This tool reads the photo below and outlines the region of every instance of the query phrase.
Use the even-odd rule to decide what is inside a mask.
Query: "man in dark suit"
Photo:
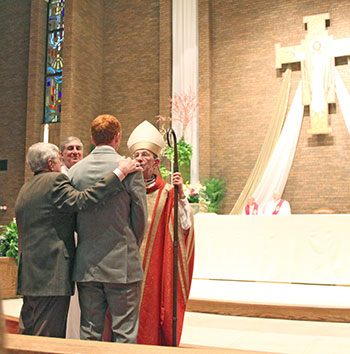
[[[125,189],[121,182],[126,172],[134,172],[136,164],[124,159],[123,164],[119,164],[119,168],[108,174],[93,187],[83,192],[78,191],[73,188],[67,176],[61,173],[61,162],[57,146],[47,143],[37,143],[28,148],[27,161],[35,176],[21,187],[15,207],[19,238],[19,260],[17,293],[23,295],[23,304],[20,316],[20,333],[25,334],[58,337],[65,337],[66,319],[70,297],[73,293],[72,272],[75,249],[74,242],[75,216],[74,212],[85,209],[97,203],[107,197],[121,192]]]
[[[101,340],[104,327],[106,309],[109,308],[112,320],[112,340],[118,342],[136,343],[138,328],[139,305],[143,275],[139,252],[139,247],[143,238],[147,221],[147,208],[145,187],[141,171],[127,176],[123,181],[124,190],[117,197],[113,196],[107,199],[101,204],[92,209],[79,212],[77,225],[78,235],[78,242],[77,251],[73,274],[73,278],[78,284],[81,318],[80,339]],[[72,183],[78,190],[82,190],[92,185],[104,175],[118,166],[118,162],[121,157],[116,151],[119,146],[121,135],[121,126],[118,120],[110,115],[101,115],[94,119],[91,126],[92,143],[97,147],[86,157],[73,166],[68,172]]]

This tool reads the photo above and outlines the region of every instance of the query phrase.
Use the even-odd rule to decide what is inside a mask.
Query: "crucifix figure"
[[[288,47],[282,47],[277,43],[275,47],[276,55],[276,68],[281,68],[283,64],[301,62],[303,97],[303,105],[310,105],[310,113],[311,129],[307,129],[309,134],[329,134],[332,130],[328,123],[328,103],[335,103],[335,90],[334,77],[335,57],[350,56],[350,39],[340,39],[334,40],[332,36],[328,35],[326,28],[327,21],[330,17],[329,13],[303,17],[303,22],[308,32],[300,45]]]

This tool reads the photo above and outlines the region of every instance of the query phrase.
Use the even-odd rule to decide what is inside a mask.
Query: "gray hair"
[[[66,144],[70,142],[71,141],[75,140],[79,141],[79,142],[81,146],[83,151],[83,144],[79,138],[77,137],[71,136],[69,137],[61,143],[60,147],[60,151],[63,152],[65,150]]]
[[[49,158],[54,160],[58,158],[57,153],[59,153],[59,149],[56,145],[49,143],[38,142],[40,143],[33,144],[28,150],[26,158],[28,164],[33,172],[41,171],[47,168]]]

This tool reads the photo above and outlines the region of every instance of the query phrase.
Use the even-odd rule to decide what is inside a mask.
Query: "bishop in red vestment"
[[[163,137],[155,127],[147,122],[142,122],[129,137],[128,146],[135,158],[142,166],[147,192],[148,218],[148,227],[140,250],[144,273],[139,321],[138,344],[172,345],[173,289],[173,255],[174,187],[168,184],[159,176],[154,175],[159,163],[158,155],[163,144]],[[185,311],[189,295],[192,277],[194,257],[194,246],[193,215],[184,194],[181,174],[175,173],[173,183],[179,185],[179,202],[178,265],[177,322],[177,346],[180,341]]]

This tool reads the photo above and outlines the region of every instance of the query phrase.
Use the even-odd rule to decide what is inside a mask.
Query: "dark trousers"
[[[139,308],[142,282],[123,284],[95,282],[78,282],[79,300],[81,311],[81,316],[80,339],[97,340],[101,341],[105,323],[105,315],[108,306],[111,314],[112,341],[123,343],[136,343],[138,330]]]
[[[70,300],[70,296],[23,296],[23,305],[21,311],[19,322],[19,332],[20,334],[52,337],[65,338],[67,317]]]

